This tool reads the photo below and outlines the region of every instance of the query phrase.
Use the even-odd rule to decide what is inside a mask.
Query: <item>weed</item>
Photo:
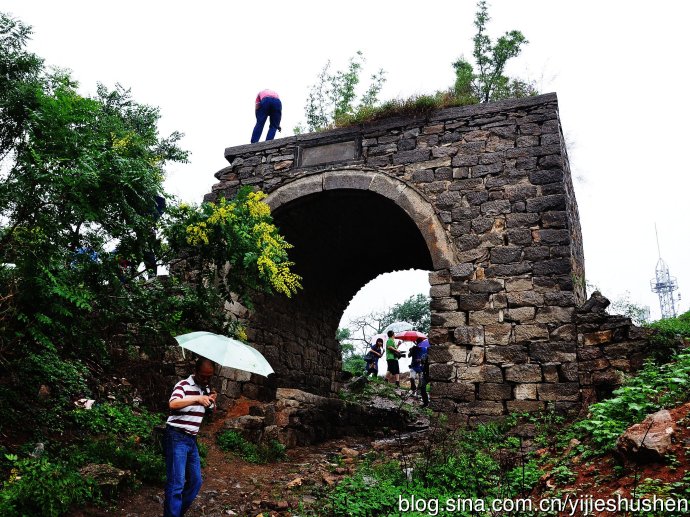
[[[235,431],[229,430],[217,434],[217,442],[220,448],[223,450],[235,453],[250,463],[268,463],[282,460],[286,457],[285,446],[276,440],[272,440],[266,443],[255,444],[248,441]]]

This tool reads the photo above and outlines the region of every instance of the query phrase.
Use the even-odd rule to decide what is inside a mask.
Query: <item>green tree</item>
[[[83,96],[67,72],[46,70],[41,59],[25,50],[31,27],[0,13],[0,154],[3,158],[0,169],[0,375],[13,381],[15,395],[0,397],[0,410],[4,403],[13,404],[12,411],[25,411],[23,401],[36,395],[41,384],[47,384],[59,401],[47,400],[43,406],[57,417],[69,398],[86,392],[87,363],[97,370],[108,363],[107,345],[116,335],[118,340],[147,346],[166,343],[172,334],[190,330],[228,331],[223,304],[232,291],[247,301],[254,290],[292,295],[299,287],[299,277],[291,273],[286,243],[273,224],[263,193],[242,189],[236,198],[194,207],[178,203],[162,191],[166,163],[186,161],[187,153],[178,146],[180,132],[162,138],[158,131],[159,109],[134,102],[129,91],[118,85],[113,90],[99,84],[95,96]],[[172,277],[145,281],[143,263],[150,263],[154,254],[159,263],[172,264]],[[157,196],[167,197],[169,206],[162,218],[158,212]]]
[[[385,81],[385,71],[381,69],[371,76],[371,82],[357,104],[357,87],[360,82],[360,75],[365,59],[362,51],[357,51],[355,55],[350,58],[347,68],[332,73],[330,60],[318,74],[316,82],[310,89],[305,107],[306,130],[311,132],[325,129],[354,116],[357,111],[374,107],[378,101],[378,96]],[[300,125],[295,128],[296,133],[304,132],[304,128]]]
[[[514,30],[507,32],[496,40],[495,45],[485,31],[490,18],[486,0],[479,0],[474,22],[477,31],[473,39],[474,46],[473,55],[475,62],[475,67],[462,56],[453,64],[456,74],[455,93],[459,98],[472,99],[476,102],[486,102],[515,97],[522,97],[538,94],[533,83],[519,79],[509,77],[504,74],[506,65],[509,60],[519,55],[523,46],[529,42],[520,31]]]
[[[409,298],[401,303],[395,305],[388,310],[381,321],[383,328],[396,321],[404,321],[412,324],[414,329],[426,334],[429,332],[431,320],[430,309],[430,297],[420,293]]]
[[[372,337],[383,332],[386,327],[395,321],[404,321],[410,323],[415,330],[428,334],[431,320],[430,311],[430,298],[422,293],[412,296],[404,301],[382,311],[374,311],[350,320],[348,339],[357,343],[360,350],[364,350],[372,342]]]

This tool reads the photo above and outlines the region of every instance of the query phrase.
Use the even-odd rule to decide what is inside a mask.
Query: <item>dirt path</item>
[[[287,451],[288,458],[282,462],[260,465],[252,464],[219,449],[213,438],[222,427],[223,421],[211,423],[202,430],[199,440],[208,446],[207,465],[202,471],[204,482],[198,497],[186,516],[257,516],[263,512],[263,516],[289,515],[300,503],[310,505],[317,500],[311,493],[345,476],[357,459],[343,454],[343,448],[349,448],[363,453],[371,449],[373,438],[361,437],[350,437],[329,441],[316,445],[295,448]],[[71,517],[103,517],[108,516],[139,517],[160,516],[163,512],[163,487],[146,485],[134,493],[126,494],[111,508],[87,508],[71,513]]]

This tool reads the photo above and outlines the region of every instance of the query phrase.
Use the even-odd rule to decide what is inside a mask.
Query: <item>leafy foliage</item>
[[[659,365],[650,360],[637,375],[626,380],[622,386],[613,392],[614,397],[589,406],[590,417],[576,424],[575,428],[585,432],[590,435],[599,452],[606,452],[614,449],[617,438],[631,425],[642,421],[646,415],[663,408],[668,408],[687,401],[689,397],[688,386],[690,386],[690,353],[684,352],[676,356],[674,361],[666,364]]]
[[[219,447],[223,450],[236,453],[246,461],[259,464],[279,461],[285,459],[285,446],[275,440],[265,443],[256,444],[249,442],[238,433],[234,431],[228,430],[217,435],[217,440]]]
[[[305,107],[306,130],[311,132],[325,129],[339,125],[345,125],[351,122],[357,112],[370,110],[376,105],[380,91],[385,81],[385,71],[381,69],[371,76],[371,82],[356,106],[357,92],[357,87],[360,82],[360,74],[365,60],[362,51],[357,51],[355,55],[350,58],[347,69],[331,72],[331,64],[329,60],[318,75],[316,83],[311,86]],[[302,133],[305,129],[299,126],[294,129],[296,133]]]
[[[188,154],[177,145],[182,134],[158,135],[159,109],[135,102],[129,90],[118,85],[111,89],[99,84],[95,95],[83,95],[68,72],[45,69],[42,60],[25,49],[32,29],[0,12],[0,378],[0,424],[5,437],[18,430],[47,444],[45,457],[21,459],[13,454],[13,472],[0,493],[1,515],[60,515],[71,505],[80,505],[99,496],[76,470],[86,463],[106,463],[135,472],[139,479],[160,483],[165,474],[163,459],[153,437],[153,427],[161,421],[161,416],[120,404],[98,404],[91,410],[74,410],[74,399],[93,395],[94,377],[110,373],[111,347],[163,354],[171,335],[202,329],[243,335],[240,326],[226,321],[224,303],[231,291],[248,300],[253,290],[293,295],[299,287],[299,277],[293,273],[287,255],[288,245],[274,226],[262,192],[241,191],[236,199],[192,207],[180,204],[162,191],[166,164],[186,161]],[[170,277],[155,277],[157,265],[172,265]]]
[[[40,515],[48,517],[57,517],[64,514],[71,506],[81,505],[88,501],[96,500],[99,496],[98,489],[94,482],[83,478],[78,472],[61,463],[50,462],[45,458],[28,458],[15,461],[9,479],[3,483],[3,489],[0,493],[0,515],[11,517],[18,517],[28,515]]]
[[[440,430],[417,459],[406,458],[404,452],[400,461],[384,461],[380,463],[365,463],[328,493],[324,505],[331,514],[360,516],[375,515],[397,515],[399,500],[414,498],[429,501],[442,501],[464,499],[480,499],[507,498],[527,493],[537,482],[541,473],[533,461],[526,462],[520,459],[520,443],[518,439],[505,435],[506,427],[490,424],[480,426],[474,430],[462,430],[452,434]],[[474,515],[458,508],[453,512],[445,511],[440,507],[432,510],[432,515]],[[515,466],[505,460],[506,454],[519,460]],[[409,479],[405,472],[406,467],[411,474]]]
[[[215,285],[226,299],[230,299],[233,293],[240,295],[245,303],[250,304],[249,293],[256,291],[276,292],[290,297],[301,288],[300,277],[289,269],[294,265],[288,258],[287,250],[292,248],[279,233],[272,221],[269,206],[262,200],[267,196],[262,192],[255,192],[249,187],[242,187],[234,200],[219,199],[218,203],[205,203],[198,207],[183,204],[171,211],[165,231],[171,256],[184,258],[187,270],[191,268],[201,271],[201,278],[197,278],[198,285]]]
[[[663,319],[647,325],[656,331],[649,341],[654,345],[655,355],[659,361],[668,361],[678,349],[680,349],[690,341],[690,311],[673,318]]]
[[[486,25],[490,20],[486,0],[479,0],[474,22],[477,31],[473,39],[474,47],[473,56],[476,68],[469,62],[462,57],[452,64],[456,72],[455,91],[458,97],[469,101],[486,102],[509,98],[517,98],[538,94],[533,84],[527,81],[510,78],[504,74],[507,62],[520,54],[522,46],[529,43],[520,31],[512,30],[499,37],[494,44],[486,32]]]

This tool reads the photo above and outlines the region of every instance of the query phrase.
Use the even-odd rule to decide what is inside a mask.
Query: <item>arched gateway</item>
[[[220,181],[206,200],[233,195],[241,185],[251,185],[266,192],[277,225],[294,248],[290,253],[305,289],[292,299],[262,296],[247,319],[249,339],[276,368],[275,386],[231,371],[224,382],[225,394],[270,398],[276,388],[294,388],[327,397],[338,389],[341,365],[339,347],[334,337],[341,314],[359,289],[381,273],[412,268],[429,270],[432,319],[432,407],[461,419],[493,417],[514,410],[536,410],[550,403],[574,407],[593,392],[598,379],[612,380],[618,371],[631,368],[624,357],[613,367],[606,346],[628,339],[627,331],[604,336],[593,318],[578,318],[577,307],[585,302],[583,249],[578,214],[554,93],[531,98],[441,110],[428,116],[390,119],[375,123],[226,149],[225,156],[231,165],[215,174]],[[609,362],[593,367],[577,368],[603,357]]]

